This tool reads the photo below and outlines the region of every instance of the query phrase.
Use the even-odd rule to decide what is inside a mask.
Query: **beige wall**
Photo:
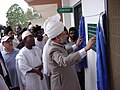
[[[110,45],[109,50],[109,61],[108,59],[109,63],[109,70],[110,90],[120,90],[120,0],[108,0],[108,7],[109,23],[109,30],[108,28],[109,32],[109,47]]]
[[[30,21],[34,24],[32,25],[35,25],[37,24],[43,26],[44,21],[49,17],[55,15],[57,13],[57,9],[58,7],[62,7],[62,5],[61,0],[25,0],[28,4],[28,5],[34,9],[34,10],[42,15],[42,18],[41,18],[37,20],[34,20]],[[63,18],[61,13],[61,21],[63,20],[62,17]]]

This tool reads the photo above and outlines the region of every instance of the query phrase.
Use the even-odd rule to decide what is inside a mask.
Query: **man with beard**
[[[76,43],[78,35],[77,36],[77,31],[75,27],[71,27],[69,30],[69,43],[74,44]]]
[[[23,32],[22,36],[22,40],[24,40],[24,42],[25,46],[20,50],[16,57],[17,63],[17,67],[18,73],[19,83],[21,80],[20,90],[48,90],[47,86],[46,85],[46,81],[43,75],[42,70],[43,67],[42,62],[42,50],[39,48],[35,46],[35,43],[33,35],[29,32],[31,31],[26,30],[28,31]]]
[[[22,39],[22,33],[27,30],[27,28],[23,28],[20,32],[19,30],[17,34],[17,38],[19,41],[19,43],[16,48],[20,49],[24,47],[24,43]]]
[[[73,66],[76,63],[81,61],[81,59],[85,57],[87,53],[88,50],[92,47],[96,40],[96,38],[95,36],[91,38],[88,42],[88,43],[85,48],[82,49],[74,53],[71,53],[82,43],[82,39],[83,38],[79,37],[76,43],[71,48],[67,49],[65,49],[64,42],[67,40],[68,36],[64,30],[64,26],[63,23],[56,19],[60,17],[58,13],[57,15],[51,17],[46,20],[44,24],[44,28],[45,32],[47,35],[49,39],[48,40],[46,43],[47,48],[48,46],[47,50],[43,50],[43,54],[45,51],[47,59],[47,62],[49,67],[51,80],[51,90],[81,90],[78,79],[75,69]]]
[[[6,27],[6,29],[4,31],[4,35],[7,36],[8,36],[13,39],[13,48],[16,48],[19,43],[18,42],[17,38],[15,38],[13,30],[11,27],[12,26],[10,26]]]
[[[42,26],[36,26],[35,30],[34,28],[35,38],[35,45],[41,49],[42,51],[44,46],[43,36],[42,36],[44,32],[44,30],[40,27]]]

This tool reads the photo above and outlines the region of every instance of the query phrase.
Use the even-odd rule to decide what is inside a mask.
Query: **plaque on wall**
[[[87,24],[88,30],[88,40],[95,35],[96,35],[97,25],[98,24]],[[96,53],[96,42],[91,49],[95,51]]]

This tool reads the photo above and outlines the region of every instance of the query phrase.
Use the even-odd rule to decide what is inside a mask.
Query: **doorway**
[[[74,23],[75,23],[75,28],[76,28],[77,32],[79,31],[80,21],[82,15],[82,4],[81,4],[81,1],[79,1],[78,3],[73,6],[73,10],[74,12],[73,13],[74,13]],[[81,90],[85,90],[85,74],[84,74],[84,68],[81,68],[81,70],[80,71],[77,71],[77,74],[79,79],[80,85],[81,86]],[[80,68],[80,67],[79,67]]]

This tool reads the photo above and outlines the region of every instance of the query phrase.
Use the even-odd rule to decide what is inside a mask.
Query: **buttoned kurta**
[[[33,68],[37,67],[37,66],[42,64],[41,57],[42,59],[42,52],[40,48],[39,50],[39,48],[35,46],[35,48],[34,46],[31,50],[26,48],[27,47],[23,47],[20,51],[18,55],[16,57],[18,65],[18,68],[20,72],[18,73],[23,73],[18,77],[21,78],[21,84],[23,85],[24,89],[25,90],[48,90],[46,84],[45,78],[42,80],[41,80],[39,75],[35,73],[26,73],[29,71]]]
[[[48,55],[50,59],[48,60],[49,66],[51,73],[51,90],[81,90],[77,75],[77,74],[73,65],[77,62],[79,62],[81,59],[81,57],[79,53],[80,52],[70,53],[73,52],[73,49],[71,48],[68,50],[65,49],[64,46],[58,44],[54,42],[51,42],[49,46],[47,55]]]

